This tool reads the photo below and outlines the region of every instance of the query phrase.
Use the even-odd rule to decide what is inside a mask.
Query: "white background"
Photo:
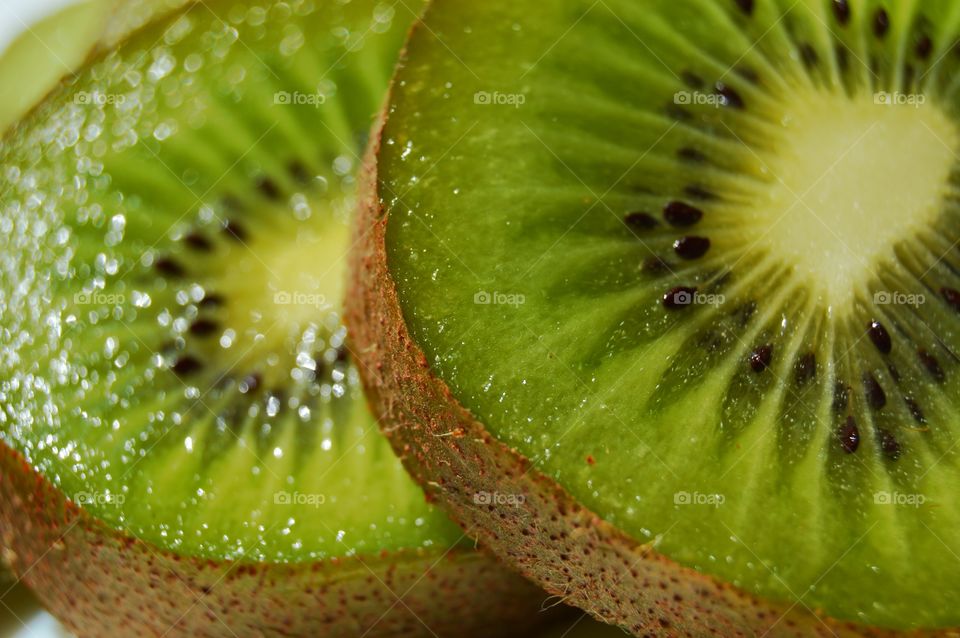
[[[4,50],[13,38],[23,30],[25,26],[35,22],[59,8],[68,5],[72,0],[0,0],[0,51]]]

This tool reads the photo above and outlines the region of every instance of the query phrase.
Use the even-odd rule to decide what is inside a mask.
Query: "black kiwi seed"
[[[806,67],[809,69],[816,67],[819,61],[819,56],[815,48],[808,43],[801,44],[799,49],[800,51],[801,59]]]
[[[846,410],[849,403],[850,388],[847,384],[837,381],[834,387],[834,395],[832,407],[834,411],[838,413]]]
[[[680,160],[695,163],[704,163],[707,159],[706,155],[698,149],[689,147],[685,147],[677,150],[677,155]]]
[[[162,257],[156,261],[154,265],[157,271],[164,275],[172,277],[182,277],[185,273],[183,267],[177,262],[171,258],[167,257]]]
[[[896,366],[892,362],[888,362],[887,368],[894,382],[899,384],[901,380],[900,374]]]
[[[699,222],[703,218],[703,213],[700,209],[680,201],[674,201],[667,204],[664,209],[664,217],[669,224],[675,227],[689,227]],[[960,293],[957,293],[958,299],[960,303]]]
[[[704,186],[695,184],[689,184],[684,189],[684,193],[693,198],[702,201],[710,201],[716,199],[716,195]]]
[[[929,36],[923,35],[918,40],[915,49],[916,55],[922,60],[928,59],[932,52],[933,48],[933,41]]]
[[[911,86],[914,84],[914,80],[916,73],[916,71],[913,64],[908,63],[904,65],[903,74],[903,86]]]
[[[341,364],[349,362],[350,358],[350,354],[349,350],[346,345],[341,345],[336,349],[335,362]]]
[[[690,71],[683,71],[680,75],[681,79],[685,85],[692,89],[702,89],[705,83],[701,77]]]
[[[671,119],[680,122],[687,122],[693,119],[691,114],[680,106],[671,102],[666,107],[666,114]]]
[[[800,357],[795,364],[795,381],[798,386],[803,386],[815,377],[816,373],[816,357],[814,352],[808,352]]]
[[[868,404],[872,409],[877,410],[882,409],[886,404],[887,399],[886,394],[876,378],[870,373],[864,373],[862,380],[866,399]]]
[[[889,334],[880,322],[873,320],[868,324],[868,335],[875,346],[882,354],[890,354],[892,347],[892,342]]]
[[[947,287],[942,287],[940,290],[942,296],[947,303],[956,311],[960,312],[960,291]]]
[[[936,357],[928,352],[927,350],[920,348],[917,353],[922,364],[931,376],[938,382],[942,383],[945,379],[945,373]]]
[[[216,293],[207,293],[199,303],[199,308],[214,308],[223,306],[225,302],[224,298],[220,295]]]
[[[856,452],[860,441],[860,433],[855,420],[852,416],[848,416],[844,424],[839,428],[838,435],[838,439],[843,450],[849,454]]]
[[[851,16],[851,12],[848,0],[833,0],[832,3],[834,14],[838,23],[842,25],[848,24]]]
[[[885,37],[889,30],[890,24],[889,15],[883,7],[877,10],[874,16],[873,27],[875,35],[881,39]]]
[[[752,16],[754,9],[754,0],[735,0],[736,4],[742,12],[748,16]]]
[[[651,274],[663,274],[670,271],[670,265],[659,256],[654,256],[644,260],[641,266],[642,271]]]
[[[197,359],[190,355],[184,355],[177,359],[177,360],[171,368],[173,372],[179,376],[188,376],[197,372],[203,368],[203,364]]]
[[[916,422],[921,425],[926,423],[926,418],[919,404],[913,399],[909,397],[905,397],[904,400],[911,414]]]
[[[849,55],[847,47],[843,43],[839,43],[835,49],[838,68],[842,71],[847,71],[849,68]]]
[[[885,456],[891,460],[897,460],[901,454],[901,446],[894,435],[890,432],[886,430],[881,430],[878,432],[881,449]]]
[[[765,344],[756,348],[749,356],[749,362],[753,371],[759,373],[765,371],[770,365],[772,361],[773,348],[773,344]]]
[[[741,96],[731,87],[727,85],[722,81],[718,81],[715,86],[716,93],[724,99],[724,105],[737,109],[743,109],[745,105]]]
[[[697,291],[697,287],[692,287],[678,286],[665,293],[662,299],[663,306],[668,310],[674,310],[686,307],[692,305],[694,296]]]
[[[229,219],[224,225],[223,230],[226,235],[232,239],[243,242],[247,237],[247,233],[243,226],[237,222]]]
[[[679,257],[689,260],[698,259],[707,253],[710,247],[710,242],[709,238],[696,236],[685,236],[676,240],[673,245],[674,250]]]
[[[256,183],[256,188],[268,199],[275,201],[279,200],[281,197],[281,192],[275,181],[268,177],[264,176],[258,179]]]
[[[299,160],[295,159],[290,161],[287,167],[288,172],[292,176],[294,180],[301,184],[305,184],[309,183],[311,176],[309,169]]]
[[[198,232],[192,232],[184,237],[184,243],[190,248],[196,251],[203,252],[208,252],[212,250],[212,244],[206,237]]]
[[[206,337],[215,334],[219,329],[219,325],[217,322],[207,319],[200,318],[194,321],[189,328],[189,332],[194,335],[202,337]]]
[[[628,213],[624,219],[625,224],[631,229],[637,231],[649,230],[658,226],[659,222],[651,215],[649,213],[637,211],[637,212]]]

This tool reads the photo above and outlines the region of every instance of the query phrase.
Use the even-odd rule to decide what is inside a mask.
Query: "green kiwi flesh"
[[[485,623],[535,610],[535,589],[485,557],[404,472],[366,406],[341,320],[343,266],[355,193],[355,170],[405,32],[419,7],[373,2],[202,2],[146,28],[71,78],[5,138],[0,154],[4,182],[0,202],[0,437],[3,445],[3,544],[17,569],[60,616],[92,633],[129,625],[148,632],[170,629],[170,608],[201,617],[179,628],[208,635],[290,635],[292,614],[347,623],[323,635],[372,635],[398,626],[375,621],[406,606],[401,598],[378,601],[379,583],[413,591],[448,616],[432,625],[472,632],[473,612],[449,613],[473,587],[484,589]],[[220,580],[231,583],[247,613],[242,621],[225,623],[191,599],[195,591],[216,589]],[[152,624],[133,609],[162,580],[165,588]],[[343,597],[327,607],[303,603],[329,590]],[[100,586],[54,595],[58,576],[72,587],[91,581]],[[64,542],[74,549],[57,567],[35,567],[63,555]],[[79,601],[77,615],[55,606],[58,600]],[[369,618],[351,611],[383,603]],[[258,603],[287,620],[263,618]],[[115,618],[102,620],[104,606],[117,608]]]
[[[960,5],[948,1],[716,0],[621,2],[493,0],[471,4],[438,0],[414,35],[395,82],[380,141],[375,194],[385,223],[385,256],[405,326],[432,373],[490,434],[616,529],[679,563],[760,597],[849,621],[895,629],[960,626],[958,454],[960,355],[960,206],[957,172]]]

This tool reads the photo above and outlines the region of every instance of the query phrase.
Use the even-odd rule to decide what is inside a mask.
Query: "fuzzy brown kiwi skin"
[[[485,636],[493,621],[519,636],[555,615],[538,613],[546,594],[479,552],[455,548],[443,556],[412,552],[294,564],[266,564],[207,560],[177,555],[110,528],[67,499],[62,492],[31,467],[17,451],[0,442],[0,545],[13,570],[64,625],[79,637],[176,636],[211,638],[324,637],[344,638]]]
[[[388,264],[386,233],[388,212],[382,204],[391,194],[379,190],[377,162],[390,102],[389,96],[370,140],[361,175],[360,195],[350,267],[351,294],[346,305],[346,319],[353,350],[373,411],[406,468],[464,529],[472,530],[479,542],[552,594],[608,623],[618,625],[638,636],[763,636],[771,638],[810,637],[960,636],[959,630],[897,632],[831,619],[800,604],[787,604],[765,600],[677,563],[625,535],[580,504],[556,482],[536,470],[525,456],[495,439],[471,413],[461,405],[448,386],[433,373],[425,355],[408,331]],[[480,493],[523,495],[521,507],[476,504],[474,496]]]

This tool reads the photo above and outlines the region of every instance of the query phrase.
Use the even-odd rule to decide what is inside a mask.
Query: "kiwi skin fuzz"
[[[374,413],[404,465],[431,497],[445,507],[453,519],[477,537],[479,542],[533,582],[603,622],[620,626],[637,636],[762,636],[770,638],[835,637],[960,636],[960,629],[900,632],[831,619],[802,604],[765,600],[680,564],[627,536],[580,504],[556,482],[536,470],[526,457],[494,438],[458,400],[444,381],[433,374],[427,357],[409,333],[388,263],[386,193],[380,193],[377,161],[391,101],[389,97],[371,137],[360,178],[360,193],[350,265],[350,295],[344,312],[354,354]],[[523,506],[517,510],[496,504],[477,505],[477,493],[523,495]],[[410,33],[424,28],[419,21]]]
[[[81,637],[180,636],[223,638],[314,636],[353,638],[360,636],[450,636],[483,635],[495,617],[510,634],[521,636],[554,615],[536,613],[533,601],[544,599],[541,591],[520,578],[504,578],[503,567],[480,551],[454,548],[439,558],[436,552],[405,552],[335,559],[313,563],[275,564],[209,560],[175,554],[112,529],[77,506],[6,444],[0,443],[0,547],[11,568],[72,633]]]

